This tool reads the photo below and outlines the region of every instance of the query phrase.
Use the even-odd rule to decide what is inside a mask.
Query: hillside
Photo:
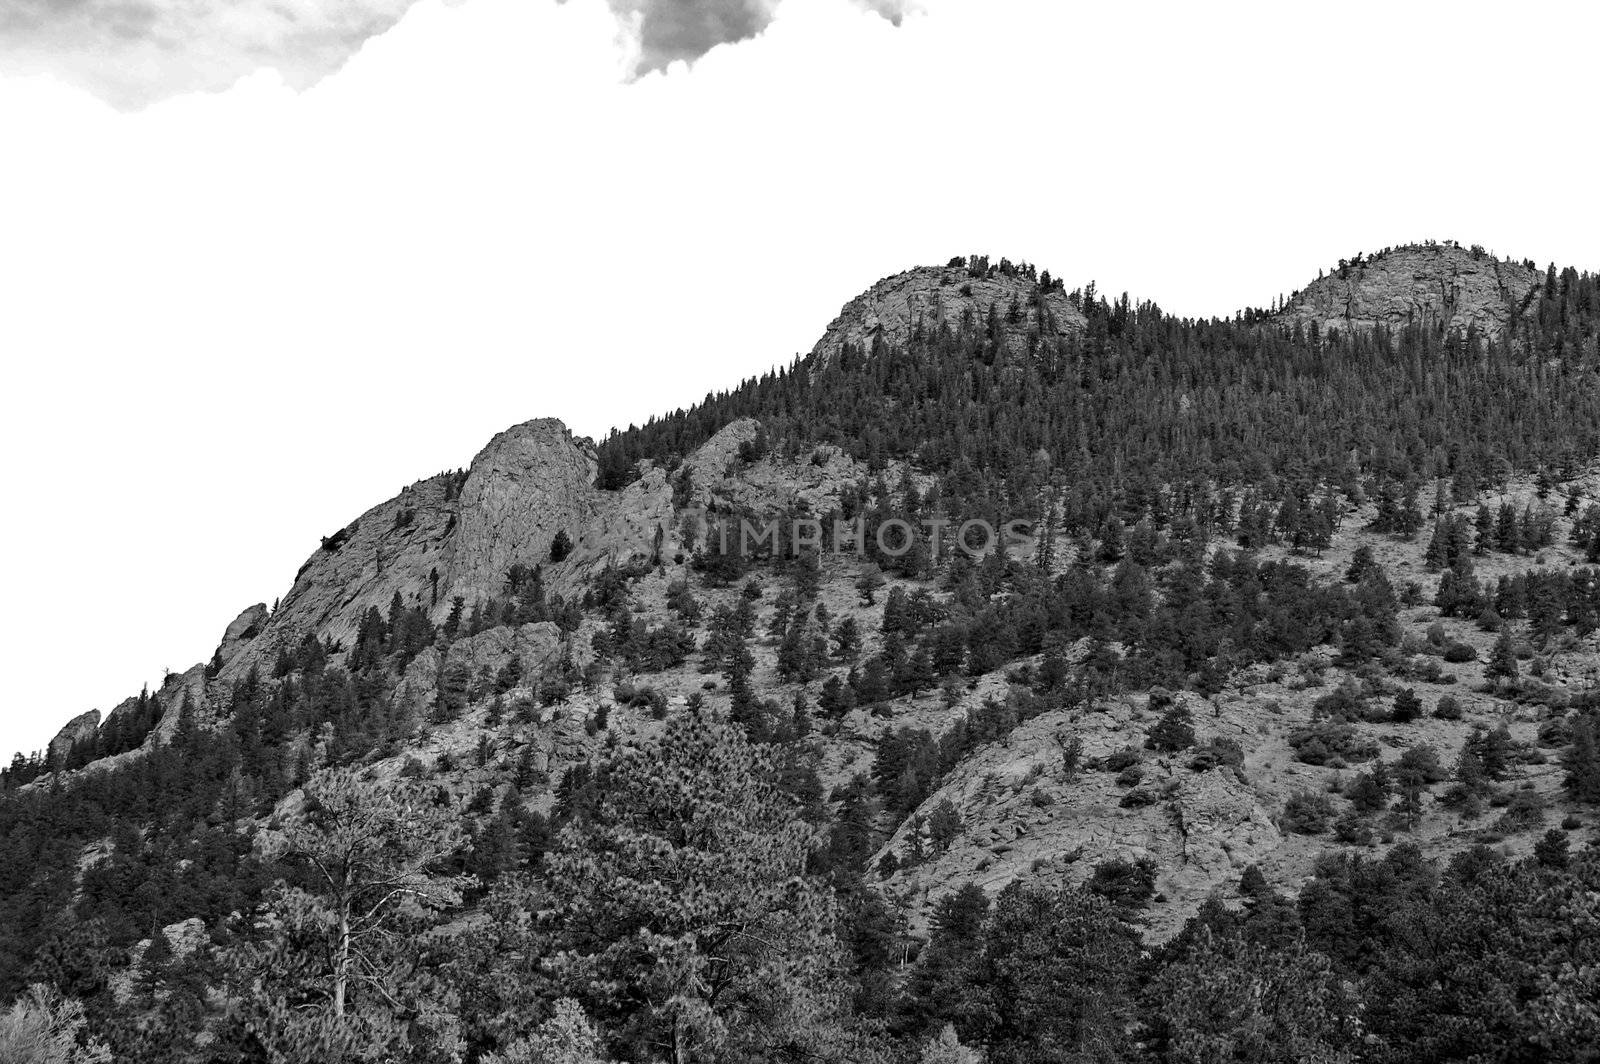
[[[797,970],[754,948],[741,986],[807,987],[768,1012],[674,982],[732,1048],[693,1059],[902,1059],[947,1021],[1002,1060],[1027,1060],[1025,1021],[964,1014],[939,987],[1005,934],[960,941],[952,929],[1021,904],[1089,906],[1044,922],[1102,921],[1105,941],[1141,941],[1178,972],[1195,937],[1247,925],[1255,945],[1312,950],[1355,986],[1379,969],[1351,940],[1389,941],[1347,896],[1370,878],[1417,906],[1464,904],[1429,861],[1499,862],[1517,890],[1540,891],[1591,834],[1600,794],[1593,679],[1600,671],[1600,280],[1575,270],[1543,272],[1448,245],[1417,245],[1365,257],[1311,283],[1277,312],[1191,322],[1002,260],[962,259],[892,275],[849,303],[796,364],[595,444],[544,418],[500,431],[465,469],[415,482],[322,539],[274,607],[250,606],[226,627],[214,657],[108,712],[74,717],[46,751],[0,773],[0,991],[43,980],[90,1003],[96,1027],[131,1060],[256,1059],[316,994],[295,981],[322,916],[303,838],[344,802],[420,828],[402,882],[423,884],[402,925],[436,954],[406,953],[383,932],[382,992],[355,991],[377,1031],[411,1024],[422,1059],[515,1060],[516,1014],[556,1023],[558,1001],[577,1001],[618,1060],[653,1060],[686,1021],[657,1005],[667,970],[696,965],[715,924],[769,927]],[[1416,1029],[1381,1015],[1368,1030],[1405,1060]],[[805,1040],[811,1009],[843,1017],[826,1048]],[[1012,535],[1006,550],[962,540],[964,521]],[[1141,992],[1158,993],[1162,971],[1140,969]],[[848,1003],[806,995],[845,984]],[[859,520],[863,547],[837,546]]]
[[[1453,332],[1500,336],[1529,309],[1545,276],[1530,263],[1498,259],[1476,246],[1467,250],[1451,242],[1391,248],[1377,255],[1340,262],[1339,266],[1292,296],[1279,314],[1282,320],[1326,331],[1333,329],[1369,329],[1379,325],[1396,330],[1412,323]]]

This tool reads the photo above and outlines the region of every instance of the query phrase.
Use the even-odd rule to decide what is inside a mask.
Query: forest
[[[787,367],[600,443],[600,485],[619,490],[650,460],[681,476],[681,459],[733,418],[759,418],[763,433],[739,461],[805,461],[820,445],[843,449],[869,472],[823,520],[1028,517],[1041,534],[1033,556],[871,552],[834,609],[817,556],[719,554],[709,543],[612,567],[575,594],[552,593],[544,573],[566,555],[511,568],[492,599],[369,609],[349,647],[310,636],[236,682],[208,676],[223,711],[205,716],[186,704],[163,740],[153,697],[57,757],[19,754],[0,774],[0,1002],[0,1061],[312,1062],[1044,1064],[1048,1062],[1525,1062],[1600,1060],[1600,696],[1555,689],[1545,665],[1600,627],[1600,503],[1578,485],[1600,448],[1600,277],[1555,268],[1502,337],[1423,328],[1309,335],[1260,313],[1196,322],[1082,288],[1069,295],[1089,323],[1081,334],[1008,346],[1023,308],[993,305],[986,318]],[[1284,830],[1326,836],[1329,848],[1297,891],[1275,890],[1253,864],[1169,938],[1147,935],[1157,870],[1139,859],[1106,859],[1076,878],[1041,874],[992,892],[960,882],[918,924],[882,888],[895,871],[931,860],[964,831],[958,810],[931,801],[958,766],[1035,719],[1137,692],[1156,718],[1121,751],[1092,759],[1063,739],[1062,776],[1112,773],[1129,808],[1164,800],[1144,768],[1158,754],[1195,773],[1235,771],[1245,752],[1231,740],[1200,740],[1185,697],[1216,695],[1247,670],[1283,668],[1331,645],[1338,673],[1290,738],[1300,762],[1348,770],[1339,793],[1295,795],[1280,815]],[[1480,727],[1455,751],[1417,743],[1386,760],[1362,725],[1460,719],[1445,697],[1425,706],[1412,688],[1445,668],[1541,718],[1535,745]],[[431,703],[419,710],[396,695],[418,656],[498,629],[544,622],[561,634],[563,656],[541,669],[441,666]],[[1425,546],[1423,568],[1394,572],[1365,547],[1332,577],[1312,569],[1360,510],[1372,535]],[[1440,860],[1410,837],[1423,807],[1498,818],[1481,842]],[[884,721],[867,771],[831,781],[827,746],[859,711]],[[939,733],[895,719],[908,700],[940,695],[953,707],[986,676],[1002,684]],[[1565,817],[1549,829],[1518,774],[1541,759],[1559,762]],[[534,758],[537,738],[566,722],[587,742],[588,757],[556,773]],[[1060,282],[976,257],[951,268],[1022,275],[1038,294]],[[467,721],[478,731],[469,756],[429,744]],[[1535,501],[1490,505],[1489,492],[1532,476]],[[656,688],[684,673],[704,683],[679,706]],[[1588,560],[1562,569],[1530,564],[1555,543]],[[1440,621],[1419,638],[1399,618],[1426,606]],[[666,581],[665,609],[642,606],[648,581]],[[1482,655],[1445,623],[1495,637]],[[1535,841],[1515,855],[1495,843],[1518,833]]]

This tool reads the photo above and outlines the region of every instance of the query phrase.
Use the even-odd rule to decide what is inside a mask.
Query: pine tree
[[[1600,805],[1600,726],[1594,713],[1581,713],[1574,719],[1571,734],[1571,745],[1563,755],[1563,764],[1566,770],[1564,785],[1568,794],[1576,801]]]
[[[1492,684],[1504,681],[1508,682],[1516,680],[1519,674],[1519,668],[1509,627],[1503,625],[1484,668],[1485,679]]]
[[[280,884],[266,897],[265,939],[237,947],[229,957],[230,978],[242,992],[244,1026],[280,1060],[368,1059],[454,1044],[458,1019],[434,997],[418,931],[430,926],[433,915],[457,906],[469,881],[446,867],[467,842],[456,813],[416,780],[368,781],[353,769],[322,773],[307,784],[305,806],[280,828],[263,831],[259,843],[264,853],[304,869],[299,885]]]
[[[1184,702],[1180,700],[1172,704],[1148,733],[1147,746],[1158,751],[1170,753],[1189,748],[1196,741],[1192,715]]]
[[[860,604],[864,606],[875,606],[877,592],[884,586],[885,582],[880,572],[874,567],[868,567],[856,581],[856,588],[860,597]]]
[[[928,828],[931,841],[938,852],[946,851],[963,830],[963,822],[958,811],[949,797],[941,800],[928,816]]]
[[[659,741],[647,747],[619,749],[597,767],[593,811],[564,833],[546,860],[550,896],[542,904],[554,934],[550,956],[555,980],[583,1002],[630,1052],[629,1059],[655,1055],[662,1046],[675,1061],[703,1060],[712,1047],[734,1059],[778,1059],[809,1031],[832,1024],[840,1005],[835,989],[840,961],[831,891],[806,870],[818,837],[772,783],[772,758],[723,723],[680,718],[671,720]]]
[[[1421,716],[1422,706],[1421,700],[1417,696],[1413,688],[1405,688],[1397,695],[1394,702],[1391,718],[1395,723],[1407,723],[1416,719]]]

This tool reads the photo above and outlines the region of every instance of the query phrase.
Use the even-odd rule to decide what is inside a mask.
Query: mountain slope
[[[1600,666],[1600,491],[1599,282],[1590,274],[1539,275],[1447,247],[1394,250],[1307,287],[1275,318],[1190,322],[980,258],[895,274],[846,306],[805,361],[593,446],[547,418],[498,433],[465,470],[416,482],[322,541],[275,609],[251,606],[229,625],[215,657],[96,720],[75,718],[44,758],[18,760],[1,778],[0,836],[21,859],[0,863],[0,970],[19,972],[72,946],[67,928],[83,924],[131,955],[194,918],[228,939],[277,873],[255,843],[301,810],[305,784],[351,764],[382,781],[421,780],[459,806],[485,892],[537,875],[553,831],[583,828],[614,758],[653,749],[676,723],[729,720],[781,766],[773,782],[822,838],[813,861],[863,937],[880,920],[903,957],[928,941],[935,912],[970,881],[995,898],[1010,884],[1088,884],[1160,942],[1215,903],[1247,913],[1261,890],[1293,892],[1319,881],[1322,851],[1448,857],[1482,844],[1526,856],[1546,829],[1592,817],[1583,735],[1592,712],[1587,677]],[[952,531],[967,521],[1016,526],[1023,539],[1008,550],[963,550]],[[902,550],[875,534],[892,522],[945,529]],[[747,553],[743,526],[788,521]],[[817,549],[795,549],[796,522],[815,521]],[[833,546],[856,519],[866,535],[859,551]],[[857,978],[900,979],[881,956]],[[126,900],[115,884],[163,883]]]

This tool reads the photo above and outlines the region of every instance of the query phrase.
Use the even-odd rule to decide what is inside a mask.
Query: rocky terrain
[[[848,343],[868,350],[876,339],[891,345],[903,343],[917,326],[931,331],[943,325],[956,327],[965,315],[982,324],[992,304],[1003,314],[1015,304],[1023,322],[1007,330],[1008,349],[1015,352],[1027,351],[1031,338],[1038,335],[1063,336],[1084,328],[1084,317],[1058,287],[1040,293],[1031,278],[998,274],[975,278],[964,266],[941,267],[919,267],[885,278],[848,303],[813,348],[813,356],[825,363],[840,346]]]
[[[1402,246],[1374,256],[1347,261],[1292,296],[1280,313],[1283,320],[1324,330],[1369,329],[1379,324],[1394,329],[1412,323],[1465,333],[1470,329],[1482,335],[1499,335],[1526,307],[1544,276],[1530,264],[1498,259],[1478,248],[1466,249],[1447,243]]]

